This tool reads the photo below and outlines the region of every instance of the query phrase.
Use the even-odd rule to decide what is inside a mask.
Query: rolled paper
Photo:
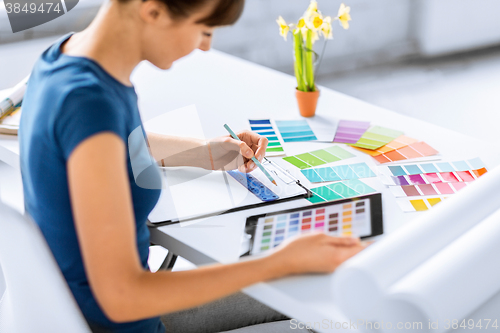
[[[23,99],[26,89],[29,76],[28,76],[11,89],[11,90],[7,96],[4,100],[0,100],[0,120],[7,116],[14,110],[16,105],[20,103]]]
[[[483,221],[439,252],[396,283],[390,288],[379,309],[378,319],[388,322],[397,323],[403,318],[405,322],[423,322],[423,327],[418,332],[430,332],[441,333],[446,331],[446,320],[451,325],[452,319],[460,320],[472,313],[500,290],[500,268],[498,264],[498,253],[500,253],[500,210],[498,210]],[[437,327],[431,328],[428,324],[428,320],[440,323]],[[457,295],[460,301],[456,301]]]
[[[373,317],[385,294],[392,285],[464,234],[498,209],[500,198],[500,168],[496,168],[490,172],[420,217],[386,237],[344,263],[335,271],[333,279],[333,295],[338,305],[350,319]]]

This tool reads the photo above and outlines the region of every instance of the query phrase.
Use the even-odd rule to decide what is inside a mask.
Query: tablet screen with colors
[[[323,232],[333,236],[341,236],[370,237],[382,233],[382,219],[380,195],[378,194],[326,204],[314,205],[307,207],[257,216],[248,218],[246,232],[252,235],[251,247],[249,254],[253,255],[262,253],[276,247],[288,238],[303,234],[314,232]]]

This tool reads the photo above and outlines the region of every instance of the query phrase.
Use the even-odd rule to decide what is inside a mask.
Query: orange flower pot
[[[296,97],[299,109],[301,116],[306,117],[314,117],[320,92],[319,90],[312,92],[306,92],[300,91],[296,89]]]

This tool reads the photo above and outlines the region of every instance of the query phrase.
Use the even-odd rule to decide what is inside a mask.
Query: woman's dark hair
[[[211,13],[206,17],[197,22],[211,27],[218,26],[232,25],[238,20],[242,13],[244,6],[244,0],[158,0],[166,5],[170,13],[174,19],[177,18],[181,19],[189,16],[198,10],[200,10],[211,2],[217,3]]]

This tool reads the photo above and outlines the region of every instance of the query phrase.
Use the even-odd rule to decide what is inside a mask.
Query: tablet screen
[[[252,238],[250,254],[258,254],[271,249],[290,237],[315,231],[323,232],[333,236],[354,236],[364,238],[382,233],[381,206],[380,194],[317,205],[252,217],[247,220],[247,233],[251,233]],[[374,201],[375,195],[379,200]]]

